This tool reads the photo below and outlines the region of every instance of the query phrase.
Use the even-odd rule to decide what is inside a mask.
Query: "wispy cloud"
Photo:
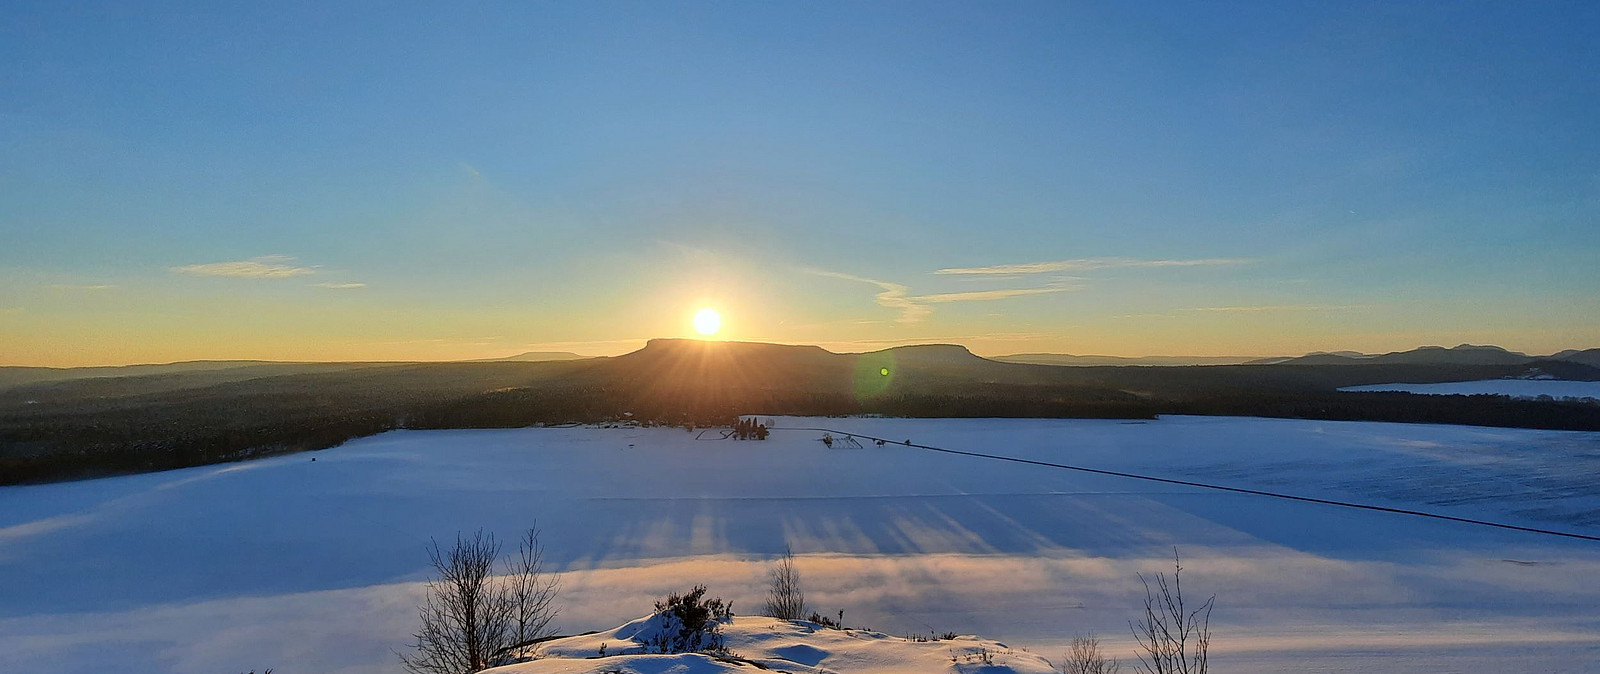
[[[1004,299],[1013,297],[1064,292],[1079,289],[1073,286],[1054,285],[1045,287],[1031,288],[1005,289],[924,295],[908,298],[914,301],[924,303],[939,303],[973,301],[987,301]]]
[[[316,267],[297,266],[292,264],[296,258],[280,255],[267,255],[246,260],[186,265],[168,268],[174,273],[213,277],[256,278],[285,278],[308,275],[316,273]]]
[[[1243,258],[1165,259],[1152,260],[1128,258],[1081,258],[1065,260],[973,267],[939,269],[934,273],[944,275],[1021,275],[1123,268],[1149,268],[1215,266],[1229,266],[1247,264],[1254,260]]]
[[[117,285],[107,284],[53,284],[48,287],[53,291],[74,292],[96,292],[113,290],[119,287]]]
[[[1273,312],[1296,311],[1335,311],[1367,308],[1367,305],[1307,305],[1252,305],[1185,308],[1184,311],[1205,312]]]
[[[884,307],[897,310],[901,312],[897,322],[910,323],[921,321],[931,314],[931,309],[911,300],[908,287],[902,284],[876,280],[844,273],[812,269],[807,272],[819,276],[870,284],[878,287],[880,291],[875,297],[876,303]]]
[[[931,315],[932,309],[927,305],[932,304],[977,301],[989,301],[1021,296],[1064,292],[1079,289],[1075,287],[1055,284],[1044,287],[979,291],[922,295],[911,295],[907,285],[868,278],[845,273],[807,268],[806,272],[814,275],[874,285],[881,290],[875,297],[876,304],[901,312],[896,322],[904,324],[917,323]]]
[[[313,284],[312,285],[319,288],[339,290],[358,289],[365,288],[367,284],[360,282],[334,283],[333,282],[325,282]]]

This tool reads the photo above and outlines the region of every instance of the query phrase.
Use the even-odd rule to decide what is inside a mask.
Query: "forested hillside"
[[[1208,414],[1446,423],[1562,429],[1600,430],[1600,407],[1578,403],[1524,401],[1492,396],[1428,396],[1338,392],[1339,387],[1392,382],[1425,383],[1499,378],[1557,371],[1565,378],[1600,380],[1600,370],[1571,361],[1506,364],[1413,363],[1240,365],[1163,367],[1066,367],[995,362],[953,345],[908,346],[861,354],[840,354],[809,346],[654,339],[642,350],[616,357],[537,362],[511,360],[451,363],[252,364],[135,376],[82,378],[16,385],[0,390],[0,483],[15,483],[172,468],[334,446],[349,439],[397,428],[511,427],[547,423],[620,421],[688,425],[724,424],[739,414],[808,415],[877,414],[916,417],[1064,417],[1149,418],[1159,414]]]

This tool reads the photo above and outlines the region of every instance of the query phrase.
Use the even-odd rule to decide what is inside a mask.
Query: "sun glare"
[[[718,332],[721,326],[721,319],[720,315],[716,310],[709,308],[703,308],[696,313],[693,318],[694,329],[700,334],[706,336],[711,336]]]

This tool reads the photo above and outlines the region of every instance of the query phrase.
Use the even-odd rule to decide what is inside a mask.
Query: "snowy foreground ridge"
[[[968,636],[947,640],[918,641],[860,629],[832,629],[805,621],[793,621],[741,615],[721,624],[728,655],[696,653],[670,654],[645,654],[646,645],[662,627],[657,615],[635,620],[609,631],[554,640],[539,646],[537,660],[488,670],[496,674],[706,674],[767,671],[800,674],[934,674],[938,673],[1049,674],[1055,671],[1049,662],[1038,655],[1010,648],[999,642]]]

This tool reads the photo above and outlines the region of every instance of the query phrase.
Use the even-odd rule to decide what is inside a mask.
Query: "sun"
[[[716,310],[709,308],[702,308],[693,316],[693,324],[695,331],[704,336],[709,336],[713,335],[719,331],[721,326],[721,319],[720,315]]]

